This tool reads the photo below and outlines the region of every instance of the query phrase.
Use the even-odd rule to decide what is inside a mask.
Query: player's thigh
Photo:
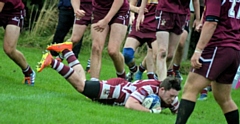
[[[78,42],[82,37],[87,27],[88,26],[84,25],[75,24],[73,25],[72,40]]]
[[[127,26],[122,24],[117,23],[113,23],[111,26],[111,28],[109,38],[108,48],[120,48],[120,47],[122,43],[125,38],[127,31]]]
[[[109,27],[107,27],[101,32],[98,31],[93,28],[96,24],[97,23],[95,23],[91,25],[91,30],[92,44],[93,47],[102,47],[103,49],[104,46],[104,42],[105,44],[106,37],[109,31]]]
[[[162,49],[167,50],[168,49],[169,39],[169,32],[165,31],[157,31],[156,34],[157,41],[158,45],[158,49]]]
[[[125,40],[124,48],[132,48],[135,52],[136,48],[140,45],[140,42],[135,38],[131,37],[127,37],[126,42]]]
[[[8,25],[7,25],[5,30],[4,41],[4,48],[7,48],[5,47],[10,48],[8,47],[12,48],[16,48],[16,47],[20,33],[20,27],[15,25],[10,25],[12,24]]]
[[[214,97],[216,100],[216,101],[221,102],[227,101],[231,99],[231,94],[230,96],[231,92],[231,89],[232,85],[230,84],[223,84],[215,82],[213,82],[211,83],[212,87],[212,90]]]
[[[209,85],[211,81],[201,75],[197,74],[198,73],[189,72],[186,82],[184,86],[184,88],[183,92],[189,95],[189,94],[196,95],[204,88]]]

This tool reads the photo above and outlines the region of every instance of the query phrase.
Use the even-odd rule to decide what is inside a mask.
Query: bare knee
[[[13,48],[9,47],[4,47],[4,52],[9,56],[11,56],[13,54],[14,50]]]
[[[117,50],[112,48],[108,48],[108,53],[110,57],[114,57],[118,55],[119,54],[119,50],[118,52]]]
[[[94,43],[92,45],[92,54],[98,54],[102,53],[102,51],[103,47],[101,45]]]
[[[163,59],[167,57],[167,53],[165,49],[164,49],[160,50],[159,54],[160,52],[160,57]]]

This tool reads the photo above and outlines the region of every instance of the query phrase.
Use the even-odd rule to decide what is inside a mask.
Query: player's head
[[[181,89],[180,80],[177,79],[173,77],[168,77],[163,81],[161,82],[158,95],[160,96],[161,100],[163,100],[165,103],[170,104],[172,103],[174,99],[178,96],[178,94]]]

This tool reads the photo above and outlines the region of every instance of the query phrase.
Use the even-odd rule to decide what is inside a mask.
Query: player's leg
[[[181,80],[182,81],[183,79],[181,75],[179,69],[180,71],[180,67],[183,55],[184,47],[186,39],[187,39],[188,33],[186,30],[183,30],[183,32],[180,36],[179,45],[178,43],[177,49],[174,56],[173,61],[174,62],[170,64],[169,68],[172,69],[175,74],[175,76]]]
[[[124,45],[123,52],[122,52],[125,62],[125,63],[128,67],[130,71],[130,72],[127,76],[128,81],[132,82],[131,81],[133,80],[133,76],[134,74],[137,70],[137,66],[134,59],[134,56],[136,48],[140,45],[140,43],[136,38],[132,37],[127,37],[126,41]]]
[[[148,79],[157,79],[157,77],[155,75],[155,71],[156,71],[155,67],[156,63],[157,49],[157,41],[154,39],[151,43],[151,49],[148,45],[148,49],[146,59],[147,75]]]
[[[20,51],[16,49],[18,40],[20,33],[20,29],[19,25],[14,25],[14,21],[13,24],[11,24],[7,25],[5,29],[4,40],[3,48],[5,53],[6,53],[8,57],[14,61],[22,70],[25,77],[23,83],[31,85],[34,85],[35,79],[35,73],[28,64],[24,56]],[[23,20],[19,19],[18,22],[19,20],[18,24],[21,24]]]
[[[142,76],[144,72],[147,68],[146,62],[147,56],[148,55],[146,55],[138,67],[138,71],[136,72],[134,80],[141,80],[142,78]]]
[[[169,36],[169,32],[165,31],[157,31],[156,35],[158,46],[157,44],[158,48],[157,54],[158,53],[156,60],[156,66],[155,66],[157,70],[156,71],[156,72],[158,76],[158,80],[163,81],[167,76],[167,62],[166,64],[168,51]]]
[[[54,69],[55,70],[67,80],[78,92],[83,92],[85,85],[86,77],[85,79],[85,74],[83,69],[79,63],[72,68],[63,64],[63,63],[57,60],[52,58],[52,55],[48,52],[46,53],[44,53],[42,57],[40,62],[39,62],[37,67],[37,71],[40,72],[45,68],[50,67]],[[72,53],[71,59],[75,58],[76,59],[73,61],[78,61],[72,51],[70,51],[66,49],[62,51],[66,53],[64,56],[69,53]],[[76,70],[81,70],[81,72],[75,71],[76,68],[80,68]]]
[[[124,58],[121,52],[120,51],[121,46],[123,41],[124,41],[127,31],[127,26],[123,24],[117,23],[113,23],[111,26],[110,34],[109,38],[108,49],[108,53],[112,59],[118,76],[124,78],[125,78],[124,62]]]
[[[109,31],[109,27],[106,28],[102,31],[104,32],[99,32],[93,28],[95,25],[96,24],[92,24],[91,27],[92,44],[91,61],[91,69],[90,67],[91,74],[90,72],[91,76],[91,80],[98,80],[99,78],[101,67],[102,55],[102,51],[104,47],[104,42],[105,44],[106,37]]]
[[[222,84],[217,82],[213,82],[212,84],[213,92],[214,97],[217,102],[221,108],[224,114],[227,121],[227,123],[232,124],[239,124],[239,114],[237,105],[235,103],[231,97],[231,89],[232,85],[230,84]]]
[[[176,124],[183,124],[187,123],[187,121],[193,111],[195,106],[198,93],[205,87],[210,84],[210,80],[209,80],[202,76],[196,73],[190,72],[189,72],[186,83],[185,83],[182,96],[179,107],[176,122]]]

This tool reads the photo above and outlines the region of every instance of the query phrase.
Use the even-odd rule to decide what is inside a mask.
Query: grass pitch
[[[44,69],[41,73],[37,73],[36,81],[34,87],[22,84],[23,76],[20,68],[16,65],[4,54],[3,49],[0,52],[1,59],[0,60],[0,81],[1,79],[0,88],[0,123],[3,124],[56,124],[76,124],[74,123],[83,124],[145,124],[149,123],[154,124],[173,124],[175,121],[176,115],[172,115],[168,109],[164,110],[161,114],[154,114],[130,110],[123,107],[104,105],[90,101],[73,89],[69,83],[54,70],[50,69]],[[225,119],[219,107],[214,100],[212,93],[209,93],[209,98],[205,101],[198,101],[194,111],[188,122],[190,124],[226,124]],[[42,53],[42,49],[22,47],[17,48],[22,51],[30,65],[36,70],[35,66],[41,58]],[[103,58],[101,75],[101,79],[106,79],[116,77],[114,68],[111,60]],[[89,57],[89,53],[82,53],[79,57],[80,61],[85,69]],[[235,102],[240,106],[240,90],[233,90],[232,95]],[[87,77],[89,80],[89,73]],[[179,96],[181,98],[181,92]],[[184,79],[186,79],[185,75]]]

